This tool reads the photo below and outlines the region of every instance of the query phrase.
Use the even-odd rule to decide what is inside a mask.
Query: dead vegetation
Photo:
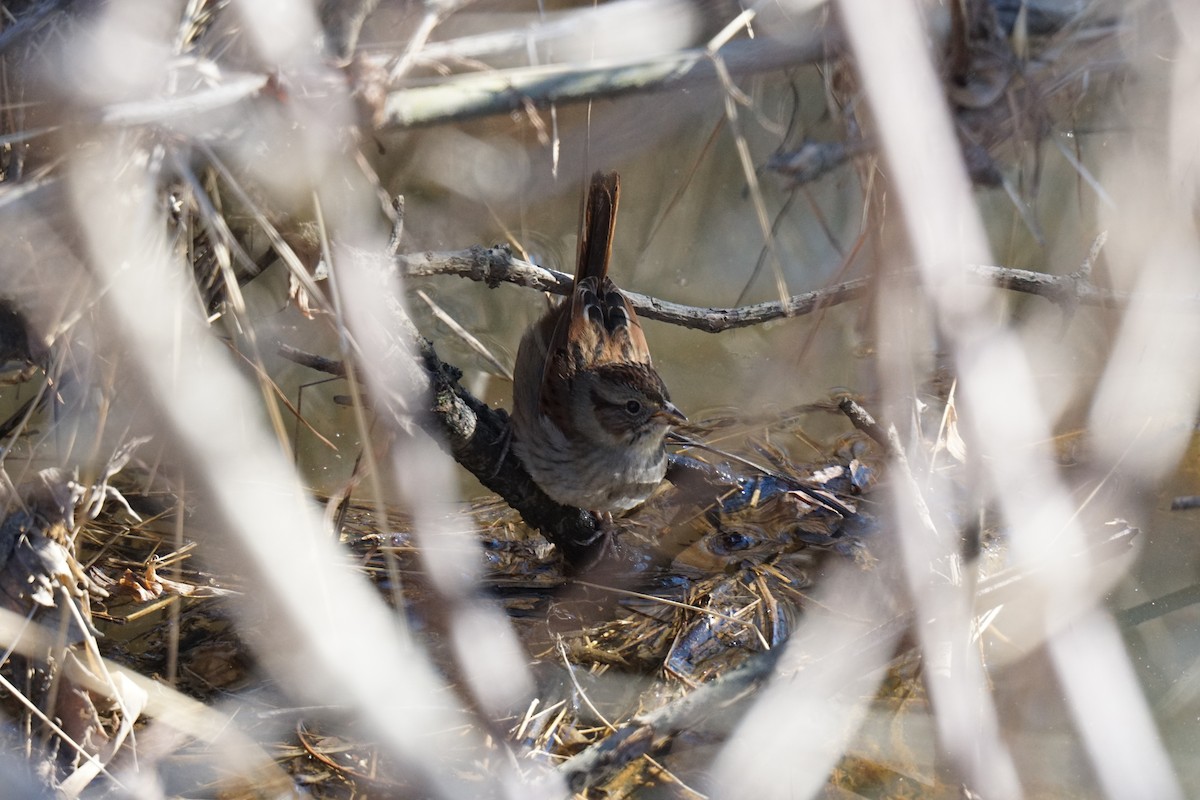
[[[1102,600],[1132,571],[1145,495],[1175,464],[1150,468],[1127,424],[1095,424],[1106,397],[1103,358],[1051,390],[1034,379],[1080,354],[1121,352],[1117,323],[1149,294],[1177,317],[1195,316],[1190,293],[1139,284],[1122,265],[1132,233],[1115,230],[1119,256],[1103,260],[1104,234],[1058,240],[1060,219],[1037,207],[1049,158],[1069,165],[1083,228],[1123,201],[1104,188],[1081,126],[1111,122],[1095,107],[1146,66],[1119,46],[1127,31],[1160,32],[1155,13],[1117,15],[1100,4],[961,2],[922,5],[926,36],[904,38],[917,6],[886,6],[907,71],[897,69],[854,3],[696,13],[668,0],[489,16],[468,5],[341,1],[284,8],[210,0],[105,5],[48,0],[2,4],[0,154],[0,356],[7,360],[0,538],[0,765],[27,796],[240,797],[909,797],[1124,796],[1131,785],[1179,797],[1193,767],[1173,768],[1119,635],[1156,618],[1143,613],[1120,631]],[[535,265],[537,237],[515,227],[522,197],[591,158],[638,160],[653,144],[615,138],[601,103],[708,93],[717,120],[643,233],[645,250],[696,194],[690,182],[708,168],[738,177],[747,199],[731,213],[759,235],[740,249],[759,257],[698,275],[703,303],[636,295],[639,313],[703,335],[816,320],[772,350],[756,339],[761,365],[737,409],[714,411],[705,390],[691,390],[693,427],[678,437],[668,485],[610,531],[594,515],[552,504],[523,473],[483,378],[508,364],[470,295],[420,291],[462,278],[564,292],[562,275]],[[1006,193],[994,226],[1056,264],[1036,272],[991,255],[967,182]],[[826,241],[825,279],[797,295],[789,228],[802,215]],[[808,370],[815,350],[860,376],[850,389],[777,390],[781,374]],[[486,223],[464,223],[457,168],[470,161]],[[889,110],[888,75],[936,93],[937,101]],[[1009,308],[1002,291],[1049,298],[1056,334],[1029,307]],[[484,153],[488,135],[529,144],[526,150]],[[854,185],[851,201],[818,193],[822,181]],[[1189,418],[1187,404],[1132,417]],[[685,241],[669,248],[676,260],[703,261]],[[1136,747],[1110,734],[1113,719],[1135,733]],[[1102,702],[1089,675],[1107,663]],[[837,207],[860,209],[849,223],[828,216]],[[733,270],[737,303],[719,303]],[[705,375],[715,397],[733,380]]]

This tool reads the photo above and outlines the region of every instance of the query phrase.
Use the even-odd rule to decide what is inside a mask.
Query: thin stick
[[[856,278],[820,289],[790,296],[785,302],[773,301],[734,307],[704,307],[681,304],[625,290],[639,316],[710,333],[758,325],[775,320],[809,314],[816,310],[865,297],[871,285],[870,278]],[[476,246],[465,250],[415,253],[397,257],[397,265],[409,276],[457,275],[494,286],[506,282],[560,295],[569,294],[572,279],[569,275],[518,259],[504,246],[485,248]],[[1061,275],[983,264],[964,264],[962,269],[966,277],[1004,289],[1041,296],[1065,308],[1079,305],[1103,308],[1120,308],[1128,303],[1131,294],[1102,288],[1080,272]],[[1169,307],[1195,310],[1200,304],[1200,295],[1170,295],[1161,298]]]

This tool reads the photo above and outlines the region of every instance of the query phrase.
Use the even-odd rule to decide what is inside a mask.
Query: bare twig
[[[708,308],[684,305],[624,290],[640,316],[712,333],[759,324],[777,319],[807,314],[820,307],[839,304],[863,296],[870,282],[864,277],[821,290],[794,295],[785,304],[777,301],[754,304],[733,308]],[[401,266],[408,276],[456,275],[487,283],[492,286],[507,282],[561,295],[569,293],[572,279],[569,275],[516,259],[505,245],[491,248],[474,247],[467,250],[437,253],[428,252],[399,257]]]
[[[855,300],[865,295],[870,283],[869,278],[858,278],[813,291],[790,296],[786,303],[774,301],[727,308],[688,306],[629,291],[625,292],[641,316],[711,333],[762,324],[774,320],[808,314],[818,309]],[[425,252],[399,256],[398,263],[408,276],[457,275],[494,286],[506,282],[565,296],[570,290],[572,276],[515,258],[507,246],[499,245],[491,248],[473,247],[461,251]],[[1000,288],[1041,296],[1065,308],[1081,305],[1118,309],[1128,302],[1130,294],[1097,287],[1083,270],[1065,276],[991,265],[969,264],[964,266],[965,275]],[[1193,308],[1200,305],[1200,297],[1186,296],[1163,299]]]
[[[877,422],[873,416],[858,402],[850,398],[845,398],[839,402],[839,408],[850,420],[855,427],[870,437],[878,444],[882,446],[888,454],[892,456],[893,443],[887,430]]]
[[[1083,272],[1076,272],[1065,275],[1055,275],[1027,270],[987,265],[972,264],[966,266],[966,273],[982,281],[1004,289],[1042,296],[1055,303],[1063,306],[1084,305],[1105,308],[1121,308],[1131,299],[1130,293],[1113,291],[1096,286]],[[1180,302],[1194,306],[1200,299],[1196,297],[1183,297],[1169,298],[1163,297],[1164,302],[1174,305]]]
[[[717,68],[704,47],[647,59],[613,63],[543,65],[476,74],[457,75],[427,86],[407,87],[389,93],[376,119],[377,129],[420,126],[523,110],[530,104],[537,106],[587,100],[640,91],[660,90],[704,83],[717,79]],[[768,72],[826,58],[836,47],[827,31],[816,30],[803,44],[761,38],[729,42],[718,51],[732,76]]]

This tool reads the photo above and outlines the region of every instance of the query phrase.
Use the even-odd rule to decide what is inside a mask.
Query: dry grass
[[[1196,550],[1158,510],[1164,495],[1191,493],[1186,465],[1200,381],[1191,361],[1199,338],[1190,97],[1192,11],[1183,3],[1147,2],[1118,13],[1095,2],[1042,24],[1034,2],[1006,29],[981,1],[939,6],[868,0],[702,15],[669,0],[490,16],[470,6],[355,3],[136,2],[101,6],[46,0],[0,6],[0,356],[7,361],[0,539],[0,769],[27,796],[604,797],[1180,796],[1195,789],[1191,605],[1181,599],[1156,616],[1137,604],[1188,584]],[[492,400],[531,306],[438,273],[436,254],[504,240],[525,260],[554,264],[575,216],[574,179],[601,164],[621,165],[630,201],[618,233],[633,289],[680,301],[648,319],[709,319],[691,329],[650,328],[658,363],[696,426],[676,448],[734,476],[718,487],[666,488],[616,527],[617,564],[574,575],[554,545],[458,471],[429,435],[428,373],[413,332],[422,329],[475,395]],[[709,337],[735,296],[778,321]],[[281,343],[325,357],[331,380],[280,357]],[[476,280],[548,285],[546,273],[520,266]],[[846,416],[836,401],[852,395],[881,422]],[[1024,267],[1071,278],[1038,283]]]

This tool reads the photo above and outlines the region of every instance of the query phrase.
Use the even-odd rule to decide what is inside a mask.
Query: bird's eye
[[[626,412],[630,415],[636,415],[640,413],[642,409],[641,403],[636,400],[630,400],[626,402],[625,407]]]

